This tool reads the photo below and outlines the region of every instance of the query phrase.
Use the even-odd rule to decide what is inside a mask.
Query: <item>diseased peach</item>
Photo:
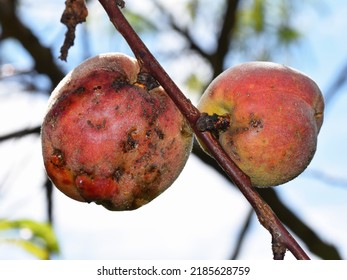
[[[305,75],[291,68],[274,63],[266,62],[249,62],[230,68],[221,74],[208,86],[199,103],[198,107],[201,111],[209,114],[228,115],[230,119],[230,126],[226,131],[219,134],[219,141],[222,147],[235,162],[250,178],[253,185],[259,187],[275,186],[289,181],[299,175],[308,165],[315,154],[317,143],[317,137],[323,121],[324,101],[320,90],[314,81]]]
[[[110,53],[97,56],[87,60],[69,73],[54,90],[50,99],[48,110],[43,122],[41,135],[44,164],[48,175],[57,188],[73,199],[84,202],[95,202],[111,210],[128,210],[135,209],[149,202],[169,187],[179,175],[185,164],[191,151],[192,143],[192,132],[186,121],[162,87],[147,88],[142,81],[145,76],[141,75],[141,82],[138,82],[139,66],[136,60],[123,54]]]

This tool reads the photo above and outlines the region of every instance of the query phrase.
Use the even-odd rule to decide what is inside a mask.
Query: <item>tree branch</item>
[[[168,75],[132,28],[114,1],[110,0],[99,0],[107,13],[111,21],[127,42],[144,70],[151,74],[161,85],[179,109],[189,122],[195,134],[201,141],[220,165],[226,173],[239,189],[252,206],[256,213],[260,222],[271,234],[276,243],[281,244],[290,250],[297,259],[309,259],[309,257],[285,228],[271,209],[264,201],[252,186],[249,177],[240,170],[237,166],[224,151],[217,140],[208,132],[201,132],[196,125],[196,123],[200,117],[200,113],[184,95]]]
[[[292,230],[294,234],[298,236],[303,240],[310,251],[323,259],[329,260],[337,260],[342,259],[338,251],[335,246],[326,243],[310,228],[301,220],[289,209],[280,203],[272,203],[271,205],[272,209],[276,212],[281,220],[285,221],[287,226]],[[271,189],[259,189],[258,191],[261,196],[269,203],[270,201],[273,202],[279,201],[278,197],[275,191]]]
[[[315,254],[323,259],[330,259],[335,260],[342,259],[338,251],[335,246],[326,243],[310,228],[282,203],[273,189],[259,189],[258,192],[262,197],[278,215],[281,220],[298,236],[299,236],[309,249]],[[215,160],[206,154],[195,141],[194,145],[193,152],[200,160],[213,168],[228,180],[230,179],[224,172],[219,165],[216,164]],[[38,126],[28,129],[23,129],[15,132],[0,136],[0,142],[33,134],[39,134],[42,127]],[[240,249],[246,228],[248,225],[249,220],[252,215],[250,214],[246,220],[244,228],[240,234],[239,242],[232,256],[232,259],[236,259]],[[52,201],[48,203],[48,217],[51,222],[52,220]],[[50,187],[46,181],[45,186],[51,194]],[[334,178],[329,178],[330,180],[334,180]]]
[[[325,95],[325,104],[326,106],[331,103],[333,99],[337,94],[341,87],[346,83],[347,79],[347,62],[342,69],[340,71],[338,75],[335,74],[335,77],[333,82],[330,87],[326,90]]]
[[[31,134],[39,134],[41,129],[41,126],[38,126],[36,127],[25,129],[11,133],[4,135],[0,136],[0,142],[5,141],[10,139],[22,137]]]
[[[237,239],[237,243],[234,251],[230,259],[232,260],[236,260],[238,257],[238,256],[240,253],[242,245],[245,239],[246,234],[249,229],[254,212],[253,209],[250,209],[247,215],[243,226]]]
[[[64,77],[64,73],[58,68],[55,62],[52,54],[50,48],[45,47],[41,44],[39,40],[32,31],[23,24],[19,19],[16,13],[17,1],[9,0],[1,0],[0,18],[0,22],[2,29],[2,40],[8,37],[12,37],[18,40],[22,45],[30,54],[35,62],[35,68],[38,73],[42,73],[47,74],[52,83],[53,87],[58,84],[60,80]]]
[[[229,1],[225,1],[227,6],[222,22],[222,26],[217,40],[217,47],[212,57],[211,62],[213,66],[214,72],[213,77],[215,77],[221,73],[224,69],[224,59],[229,49],[231,35],[234,30],[236,19],[236,13],[240,0],[233,0]]]
[[[192,38],[189,33],[187,29],[184,29],[179,26],[175,21],[173,17],[158,1],[154,1],[156,6],[159,8],[162,13],[165,13],[168,18],[168,19],[173,30],[174,30],[180,34],[188,42],[189,46],[190,49],[196,52],[202,57],[208,60],[209,62],[212,58],[212,56],[204,51]]]
[[[274,188],[269,188],[265,189],[258,189],[258,192],[261,196],[270,206],[273,210],[278,216],[281,221],[297,236],[305,243],[309,250],[315,254],[319,257],[323,259],[330,259],[337,260],[342,259],[337,249],[334,245],[327,243],[318,236],[315,232],[284,204],[282,202],[278,196]],[[223,171],[219,165],[201,149],[197,142],[195,141],[193,149],[193,153],[203,162],[213,168],[222,175],[225,179],[230,180],[230,179]]]

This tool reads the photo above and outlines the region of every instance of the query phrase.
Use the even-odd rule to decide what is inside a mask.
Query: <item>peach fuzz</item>
[[[70,72],[59,84],[53,92],[49,102],[48,110],[43,122],[41,135],[44,164],[48,175],[57,188],[69,197],[82,202],[95,202],[111,210],[130,210],[138,208],[152,200],[168,188],[180,174],[190,154],[192,145],[192,132],[187,122],[161,87],[148,90],[146,86],[136,81],[140,70],[136,60],[123,54],[111,53],[97,56],[87,60]]]
[[[198,105],[199,111],[211,114],[225,115],[230,117],[230,127],[219,135],[219,141],[222,147],[235,162],[250,178],[253,185],[257,187],[266,187],[280,185],[293,179],[303,172],[311,161],[315,153],[317,145],[317,137],[323,121],[324,100],[321,91],[313,80],[297,70],[278,64],[270,62],[248,62],[230,68],[215,78],[205,91]]]

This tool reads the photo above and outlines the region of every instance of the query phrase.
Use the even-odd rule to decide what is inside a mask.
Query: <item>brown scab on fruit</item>
[[[60,167],[64,165],[65,163],[65,162],[62,151],[59,149],[53,149],[53,151],[50,161],[51,159],[51,163],[57,167]]]
[[[140,70],[137,61],[125,55],[117,53],[110,53],[91,58],[74,69],[64,78],[53,92],[49,104],[48,110],[43,122],[41,135],[43,159],[47,173],[57,188],[73,199],[84,202],[95,202],[110,210],[131,210],[140,207],[155,198],[169,187],[176,179],[184,167],[192,148],[192,131],[184,118],[166,93],[150,76],[142,74],[138,77]],[[146,82],[145,86],[140,84]]]
[[[303,172],[310,162],[316,150],[317,142],[317,137],[323,121],[324,101],[320,90],[314,81],[305,75],[291,68],[274,63],[266,62],[250,62],[241,64],[227,70],[220,75],[208,86],[199,103],[198,107],[200,111],[210,115],[216,114],[221,116],[226,114],[230,115],[230,125],[225,132],[220,132],[218,139],[223,148],[236,163],[250,178],[253,185],[257,187],[266,187],[279,185],[289,181]]]
[[[123,175],[125,170],[124,169],[123,167],[117,167],[112,175],[113,179],[117,180],[115,181],[119,183]]]
[[[135,139],[133,135],[137,134],[136,133],[136,129],[133,129],[129,131],[126,136],[126,140],[122,141],[122,149],[124,153],[130,152],[132,150],[136,149],[139,141]]]
[[[259,132],[264,127],[263,120],[260,118],[255,117],[253,113],[251,113],[250,117],[249,126],[251,129],[255,129],[256,132]]]

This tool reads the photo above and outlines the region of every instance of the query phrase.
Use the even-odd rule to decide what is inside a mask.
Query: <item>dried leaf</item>
[[[60,59],[66,61],[70,47],[74,45],[75,35],[75,31],[77,24],[81,23],[86,21],[86,19],[88,12],[86,5],[85,0],[67,0],[65,3],[66,6],[61,18],[61,22],[66,25],[68,30],[65,35],[65,39],[60,51],[61,52]]]

